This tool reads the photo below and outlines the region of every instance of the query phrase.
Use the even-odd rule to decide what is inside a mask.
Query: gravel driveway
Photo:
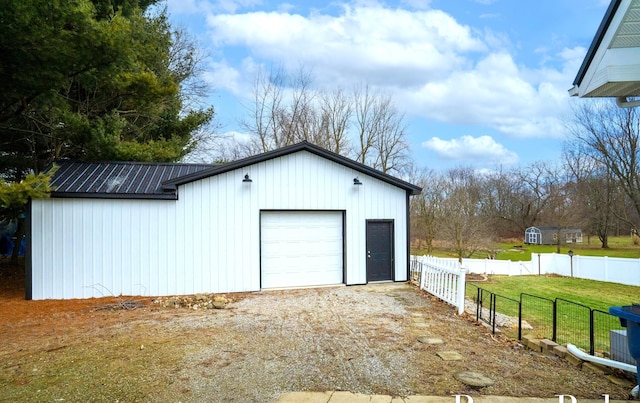
[[[548,357],[525,350],[515,341],[492,335],[485,327],[468,318],[457,316],[453,308],[404,283],[384,283],[375,285],[275,291],[227,295],[232,301],[225,309],[202,310],[166,308],[160,304],[151,304],[151,298],[140,299],[146,306],[133,310],[95,309],[117,298],[62,301],[25,301],[19,297],[0,297],[0,389],[6,401],[73,401],[270,402],[286,391],[350,391],[356,393],[402,396],[419,395],[449,396],[455,394],[553,397],[557,394],[570,394],[580,398],[598,399],[605,392],[613,399],[625,399],[629,390],[589,371],[580,371],[562,360]],[[496,381],[493,386],[475,390],[458,382],[452,374],[467,370],[480,372]],[[444,361],[437,353],[456,350],[463,358],[458,361]]]
[[[408,306],[422,303],[422,299],[406,285],[388,285],[372,287],[348,287],[283,291],[269,291],[233,304],[232,309],[215,316],[217,331],[212,331],[211,345],[200,351],[193,351],[187,360],[191,362],[209,362],[213,364],[204,371],[209,375],[193,381],[191,387],[197,395],[209,391],[223,400],[232,400],[236,397],[257,401],[266,401],[285,391],[326,390],[345,390],[365,393],[412,394],[411,386],[405,383],[411,366],[412,348],[409,335],[405,334],[410,321],[406,318]]]
[[[561,360],[532,353],[511,340],[494,338],[483,326],[456,316],[454,308],[430,297],[407,284],[385,283],[365,286],[261,292],[233,304],[230,309],[211,317],[207,327],[211,343],[204,348],[193,349],[185,358],[186,365],[179,378],[189,380],[189,389],[193,396],[214,396],[221,401],[268,401],[287,391],[327,391],[340,390],[370,394],[386,394],[396,396],[423,394],[448,396],[454,393],[476,394],[480,392],[460,383],[453,378],[453,372],[466,370],[479,371],[495,380],[497,384],[482,390],[482,394],[551,397],[559,393],[569,393],[582,397],[599,398],[601,393],[608,393],[613,398],[624,398],[628,391],[592,373],[578,370]],[[444,362],[436,353],[453,349],[464,357],[459,361]],[[193,366],[198,366],[200,376],[194,375]],[[439,338],[443,344],[428,344]]]

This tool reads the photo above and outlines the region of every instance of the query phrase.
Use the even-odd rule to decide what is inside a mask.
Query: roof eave
[[[76,192],[72,193],[68,192],[54,192],[49,193],[51,198],[72,198],[95,199],[116,199],[139,200],[177,200],[178,198],[176,193],[171,193],[167,192],[163,194],[134,194],[112,193],[88,193]]]
[[[580,86],[595,55],[602,42],[611,23],[620,5],[622,0],[613,0],[610,4],[591,44],[573,83],[574,87],[572,89]],[[576,88],[575,93],[571,93],[571,95],[578,95],[578,92]]]

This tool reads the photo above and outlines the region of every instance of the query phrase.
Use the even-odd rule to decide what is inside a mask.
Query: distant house
[[[560,229],[556,226],[541,226],[539,227],[530,227],[525,230],[525,244],[550,245],[554,245],[558,243],[558,236],[560,236],[560,244],[582,243],[582,230],[573,228]]]

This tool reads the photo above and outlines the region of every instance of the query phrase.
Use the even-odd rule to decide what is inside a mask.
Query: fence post
[[[557,299],[553,300],[553,306],[552,325],[552,341],[556,342],[557,338]]]
[[[479,287],[477,287],[477,291],[476,308],[476,321],[478,321],[480,317],[480,314],[482,306],[482,289]]]
[[[491,309],[492,315],[491,313],[492,329],[492,334],[495,334],[496,326],[496,303],[497,295],[493,293],[491,295],[491,300],[492,300],[491,305]]]
[[[590,308],[590,320],[589,324],[590,332],[590,355],[594,356],[595,352],[595,337],[594,320],[594,316],[593,309]]]
[[[518,308],[518,340],[522,340],[522,292],[520,295],[520,300]]]
[[[459,266],[460,274],[458,277],[458,293],[457,297],[458,305],[458,314],[461,315],[464,313],[465,298],[466,284],[466,270],[461,267],[461,265]]]

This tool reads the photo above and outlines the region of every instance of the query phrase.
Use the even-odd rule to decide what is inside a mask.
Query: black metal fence
[[[549,299],[525,293],[520,294],[519,301],[496,294],[471,283],[467,283],[467,295],[472,296],[475,307],[476,320],[484,322],[490,326],[494,334],[499,327],[502,332],[521,340],[524,335],[529,334],[541,339],[545,338],[560,344],[571,343],[587,351],[592,355],[607,357],[611,354],[610,331],[622,329],[618,318],[606,312],[591,308],[585,305],[561,298]]]
[[[522,332],[524,328],[534,334],[536,338],[543,338],[552,339],[556,320],[554,306],[554,301],[549,299],[540,297],[533,295],[522,293],[520,296],[520,310],[519,321],[520,325],[518,331],[519,339],[522,339]],[[527,324],[526,329],[524,324]]]
[[[591,319],[591,313],[592,311],[590,307],[561,298],[555,298],[555,316],[553,340],[560,344],[572,343],[578,346],[589,346],[589,351],[593,351],[593,342],[595,334],[592,330],[593,326]]]
[[[475,287],[476,289],[474,301],[475,305],[476,319],[484,322],[491,327],[493,333],[495,333],[497,327],[499,327],[513,330],[515,332],[518,328],[518,323],[516,319],[520,305],[519,301],[493,293],[487,290],[478,287],[472,284],[466,283],[471,287]]]

